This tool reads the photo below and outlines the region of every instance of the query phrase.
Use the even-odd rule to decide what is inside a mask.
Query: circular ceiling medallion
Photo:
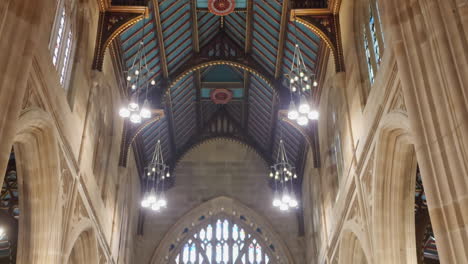
[[[216,104],[226,104],[232,99],[233,95],[232,91],[231,91],[227,89],[215,89],[213,90],[212,91],[210,97],[212,101]]]
[[[229,14],[233,12],[235,8],[235,0],[209,0],[208,5],[210,12],[216,15],[220,16],[224,16]]]

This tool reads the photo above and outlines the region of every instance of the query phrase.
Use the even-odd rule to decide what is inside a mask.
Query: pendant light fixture
[[[147,60],[145,52],[145,45],[144,41],[145,33],[145,17],[143,20],[142,37],[140,42],[131,67],[129,68],[126,79],[127,89],[130,93],[130,100],[128,105],[122,107],[119,111],[119,115],[123,118],[128,118],[131,123],[137,124],[142,122],[142,120],[151,118],[151,110],[148,98],[148,90],[150,85],[154,86],[156,84],[155,80],[149,80],[148,78],[152,76],[155,72],[151,72],[147,64]],[[145,98],[143,103],[140,107],[139,101],[141,92],[145,91]]]
[[[309,120],[318,120],[319,114],[317,110],[312,106],[309,103],[308,97],[312,88],[319,86],[314,74],[312,74],[305,64],[299,45],[296,43],[290,71],[288,75],[290,92],[291,96],[288,111],[288,117],[290,120],[294,120],[301,126],[306,126],[309,122]]]
[[[273,206],[280,209],[282,211],[287,211],[290,209],[298,208],[299,203],[295,194],[293,185],[293,181],[297,179],[296,169],[291,164],[288,159],[284,144],[284,140],[280,139],[279,148],[275,164],[271,166],[271,170],[269,176],[274,182],[274,187]]]
[[[158,140],[155,149],[152,160],[149,165],[145,169],[145,173],[143,176],[143,180],[144,184],[143,189],[143,198],[141,203],[141,207],[150,209],[153,211],[159,211],[167,207],[167,200],[165,194],[165,183],[166,179],[170,177],[169,167],[164,161],[160,140]]]

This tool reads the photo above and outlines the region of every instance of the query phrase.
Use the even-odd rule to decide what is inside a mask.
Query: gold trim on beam
[[[261,73],[250,66],[242,63],[232,61],[224,60],[213,60],[215,61],[204,62],[193,66],[183,72],[176,77],[165,90],[165,94],[169,94],[170,90],[181,80],[186,76],[194,71],[203,69],[209,67],[219,65],[226,65],[238,68],[239,69],[245,70],[258,77],[265,81],[270,87],[274,87],[271,81],[265,76]]]
[[[292,21],[295,16],[306,16],[313,15],[311,16],[322,15],[329,15],[333,13],[327,8],[315,8],[313,9],[292,9],[291,12],[291,19]]]
[[[281,67],[283,63],[284,49],[284,45],[286,37],[286,33],[288,26],[288,18],[289,0],[284,0],[283,2],[281,20],[279,38],[279,42],[277,52],[276,64],[275,69],[275,79],[279,79],[281,72]]]
[[[119,13],[134,13],[141,14],[145,13],[147,16],[148,12],[148,8],[144,6],[110,6],[106,11],[110,12]]]
[[[163,72],[163,76],[166,80],[167,79],[169,75],[166,55],[163,36],[159,7],[158,0],[152,0],[153,11],[154,15],[154,20],[157,33],[158,44],[160,51],[161,67]]]

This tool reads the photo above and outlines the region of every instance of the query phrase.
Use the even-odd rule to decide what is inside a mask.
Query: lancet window
[[[365,19],[363,34],[363,42],[365,55],[367,66],[369,80],[372,85],[375,79],[375,75],[380,67],[383,51],[384,44],[383,42],[384,38],[382,30],[382,26],[378,3],[377,4],[377,0],[370,0],[369,4],[367,5],[367,9]]]
[[[233,222],[226,218],[216,218],[215,220],[202,227],[191,236],[179,249],[172,263],[181,264],[269,264],[271,257],[267,252],[266,246],[261,243],[260,239],[252,234],[245,228]]]
[[[62,0],[58,2],[57,12],[50,42],[50,49],[52,58],[52,62],[58,73],[61,86],[67,89],[67,84],[70,76],[72,59],[71,58],[73,53],[75,36],[74,24],[75,20],[74,12],[73,1]]]

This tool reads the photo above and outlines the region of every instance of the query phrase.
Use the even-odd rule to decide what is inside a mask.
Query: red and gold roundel
[[[233,12],[235,8],[235,0],[209,0],[208,5],[210,12],[216,15],[220,16],[224,16],[229,14]]]

